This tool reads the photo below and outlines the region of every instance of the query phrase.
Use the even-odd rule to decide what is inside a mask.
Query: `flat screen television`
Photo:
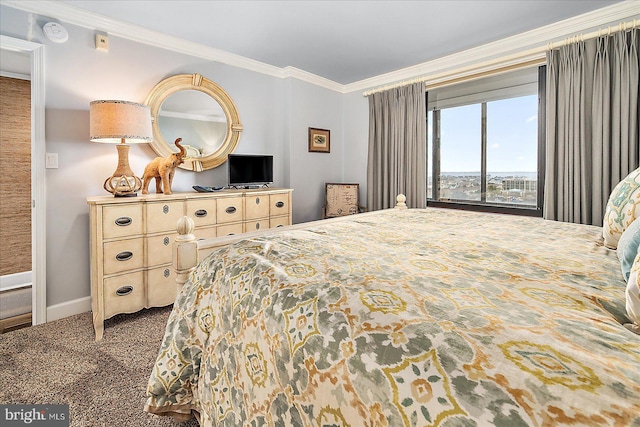
[[[273,155],[232,154],[228,154],[228,183],[229,187],[251,187],[271,184],[273,181]]]

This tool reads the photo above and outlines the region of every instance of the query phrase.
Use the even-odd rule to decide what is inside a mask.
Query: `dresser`
[[[87,198],[90,214],[90,265],[92,310],[96,341],[101,340],[104,332],[104,320],[121,313],[132,313],[145,308],[164,306],[172,304],[176,296],[177,288],[172,262],[172,244],[177,235],[176,224],[182,216],[189,216],[195,223],[194,233],[198,239],[211,238],[290,225],[292,220],[291,201],[292,189],[273,189],[227,190],[210,193],[175,193],[171,195],[153,194],[127,197],[100,196]]]

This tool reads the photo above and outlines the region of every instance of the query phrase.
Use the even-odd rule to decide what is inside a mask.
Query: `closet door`
[[[19,323],[31,323],[31,287],[20,286],[22,282],[30,283],[32,266],[31,179],[31,81],[0,76],[0,240],[3,248],[0,252],[0,314],[1,326],[9,328],[16,322],[7,322],[7,318],[25,317]]]

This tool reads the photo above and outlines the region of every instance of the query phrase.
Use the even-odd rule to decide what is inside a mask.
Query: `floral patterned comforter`
[[[281,230],[262,237],[243,240],[215,252],[201,263],[176,300],[149,384],[146,411],[184,419],[196,414],[203,426],[508,426],[599,425],[640,426],[640,337],[624,329],[624,284],[616,254],[599,243],[601,228],[547,221],[540,219],[429,208],[422,210],[387,210],[330,221],[301,230]]]

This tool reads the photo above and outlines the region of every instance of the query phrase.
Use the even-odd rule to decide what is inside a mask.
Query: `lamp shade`
[[[128,101],[114,100],[99,100],[90,102],[90,140],[95,142],[116,143],[140,143],[152,141],[152,130],[150,110],[149,106]]]

